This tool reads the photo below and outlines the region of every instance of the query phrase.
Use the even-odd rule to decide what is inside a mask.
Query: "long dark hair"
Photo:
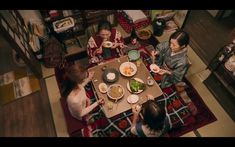
[[[143,120],[143,124],[147,125],[150,129],[150,130],[157,131],[161,130],[163,129],[165,117],[166,117],[165,110],[157,105],[157,103],[153,100],[148,100],[147,102],[143,104],[142,109]]]
[[[181,47],[183,46],[187,46],[189,43],[190,38],[189,37],[188,33],[184,32],[186,31],[180,30],[178,30],[172,34],[169,39],[169,43],[171,39],[176,39],[178,43]]]
[[[73,90],[77,88],[77,85],[82,83],[86,77],[85,76],[87,71],[84,67],[79,64],[75,64],[71,66],[70,66],[65,69],[66,78],[63,82],[62,96],[65,97],[67,97],[70,93]]]

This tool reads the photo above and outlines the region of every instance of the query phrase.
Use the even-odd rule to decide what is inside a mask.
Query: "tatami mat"
[[[60,95],[56,80],[55,76],[52,76],[52,77],[45,79],[48,93],[49,99],[51,106],[53,117],[57,134],[58,137],[68,137],[68,135],[65,121],[64,116],[60,102]]]
[[[196,137],[195,133],[191,131],[192,132],[187,133],[180,137]]]
[[[188,77],[188,79],[192,84],[198,92],[208,107],[210,109],[217,119],[218,120],[214,122],[207,125],[203,127],[198,129],[198,133],[199,132],[201,136],[206,137],[235,137],[235,124],[219,103],[218,103],[214,97],[207,88],[200,80],[200,78],[196,75],[194,76]]]
[[[43,75],[43,79],[44,78],[51,76],[55,74],[54,69],[55,68],[46,68],[42,63],[41,66]]]

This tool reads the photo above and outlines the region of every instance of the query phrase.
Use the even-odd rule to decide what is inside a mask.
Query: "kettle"
[[[160,19],[155,19],[153,22],[153,27],[154,33],[153,34],[157,36],[161,36],[163,33],[166,26],[166,22],[165,19],[159,18]]]

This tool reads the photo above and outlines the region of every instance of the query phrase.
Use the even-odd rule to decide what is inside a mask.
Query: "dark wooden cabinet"
[[[229,71],[225,66],[225,64],[231,56],[235,54],[235,44],[231,43],[232,44],[227,45],[220,49],[216,56],[215,56],[211,62],[208,67],[215,76],[227,90],[234,98],[235,100],[235,77],[233,74],[233,72]]]
[[[225,64],[229,58],[230,57],[235,53],[235,43],[234,45],[228,53],[227,46],[226,46],[220,49],[216,56],[213,58],[208,67],[211,71],[211,73],[208,77],[204,82],[204,83],[224,109],[230,116],[235,122],[235,77],[232,72],[228,70],[225,66]]]
[[[227,69],[224,65],[225,64],[221,64],[221,66],[220,64],[216,71],[214,71],[218,76],[218,77],[222,78],[221,81],[222,81],[226,84],[223,84],[227,87],[231,87],[227,89],[233,94],[234,98],[235,96],[235,77],[232,72]]]

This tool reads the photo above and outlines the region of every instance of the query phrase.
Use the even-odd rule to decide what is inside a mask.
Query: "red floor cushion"
[[[78,136],[82,136],[81,132],[80,130],[86,126],[86,123],[83,121],[79,120],[75,118],[71,115],[69,110],[68,107],[67,102],[65,97],[61,97],[60,100],[60,101],[64,115],[67,128],[68,134],[72,137]],[[55,74],[57,82],[60,92],[61,93],[62,93],[62,89],[63,81],[66,80],[65,74],[64,73],[64,69],[55,68]]]
[[[60,100],[63,112],[64,112],[64,115],[67,127],[68,134],[71,136],[81,136],[81,134],[79,134],[81,129],[85,127],[86,125],[85,121],[81,121],[75,118],[71,115],[69,110],[67,104],[66,98],[63,98],[63,96]]]

